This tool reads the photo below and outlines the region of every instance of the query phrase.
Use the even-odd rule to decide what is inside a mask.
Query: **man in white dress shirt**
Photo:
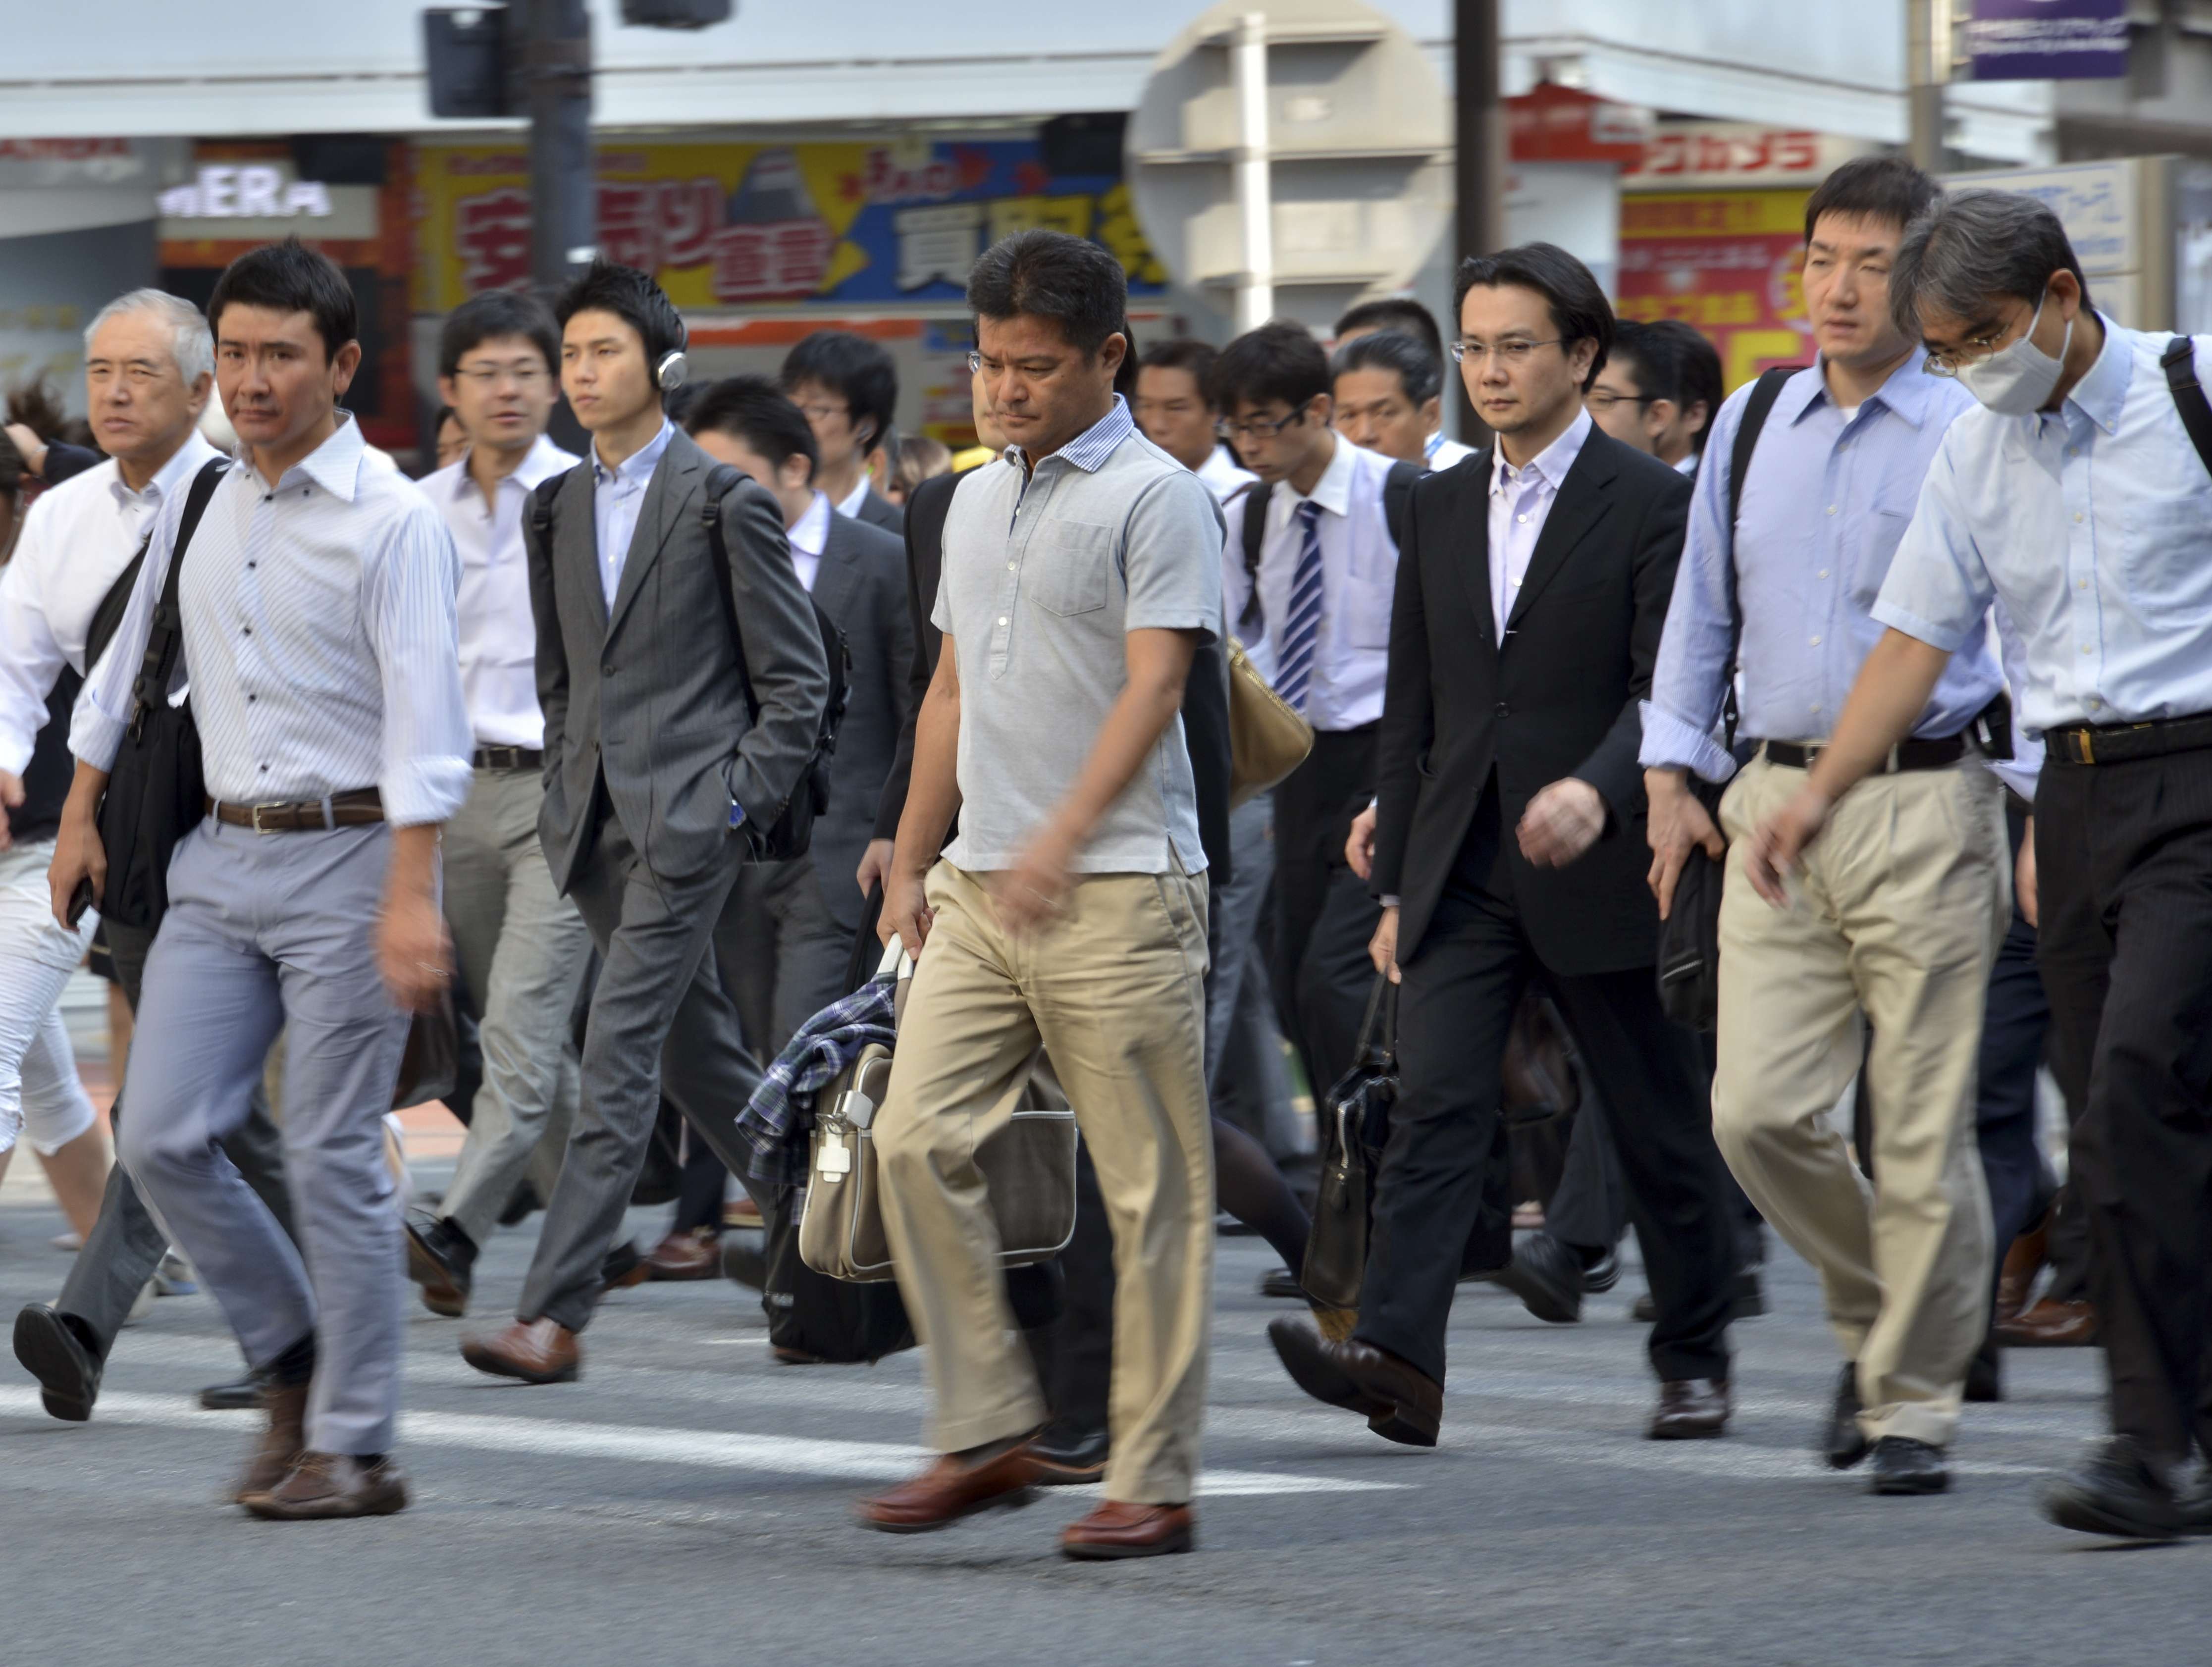
[[[290,239],[241,255],[218,281],[210,306],[223,403],[243,443],[185,552],[179,596],[184,648],[209,797],[208,815],[177,845],[139,1011],[121,1157],[201,1273],[264,1380],[269,1428],[234,1494],[253,1514],[280,1519],[390,1514],[407,1503],[406,1482],[394,1458],[402,1337],[401,1228],[382,1134],[413,1009],[434,1001],[449,973],[438,897],[438,836],[470,787],[470,729],[459,672],[456,555],[442,521],[415,485],[368,458],[356,422],[337,406],[362,359],[353,293],[330,260]],[[71,740],[79,761],[49,877],[56,918],[65,918],[80,883],[106,879],[95,809],[134,717],[134,687],[175,551],[182,496],[161,506],[131,606],[77,707]],[[222,1152],[280,1027],[288,1035],[285,1150],[308,1255],[304,1258]]]
[[[476,1258],[545,1141],[563,1148],[581,1089],[570,1018],[590,942],[581,915],[556,889],[536,832],[543,797],[543,723],[535,681],[536,640],[522,532],[531,492],[579,461],[544,433],[557,397],[558,330],[543,302],[505,290],[476,295],[447,318],[441,336],[441,391],[470,439],[465,457],[422,482],[450,530],[461,562],[459,606],[461,677],[475,743],[470,797],[445,831],[444,904],[460,975],[478,1021],[483,1075],[454,1177],[434,1214],[408,1224],[409,1270],[432,1312],[456,1318],[465,1311]]]
[[[1155,344],[1143,355],[1131,410],[1143,435],[1200,476],[1218,500],[1224,502],[1258,477],[1240,466],[1217,432],[1218,414],[1206,386],[1218,355],[1214,347],[1194,338],[1180,337]]]

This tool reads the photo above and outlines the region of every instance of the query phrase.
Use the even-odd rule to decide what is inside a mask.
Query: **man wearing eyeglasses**
[[[1687,786],[1687,772],[1731,784],[1720,808],[1729,866],[1722,908],[1713,1128],[1728,1164],[1766,1220],[1820,1272],[1828,1320],[1843,1358],[1831,1416],[1816,1448],[1838,1470],[1873,1457],[1872,1492],[1906,1495],[1942,1490],[1968,1366],[1985,1330],[1993,1224],[1974,1137],[1981,1034],[1992,961],[2007,928],[2008,855],[2001,779],[1984,765],[1985,720],[2004,690],[1983,603],[1955,658],[1923,683],[1876,767],[1797,878],[1790,907],[1760,903],[1744,860],[1746,836],[1802,793],[1816,758],[1824,770],[1845,697],[1882,633],[1875,604],[1948,428],[1973,402],[1955,383],[1928,374],[1920,352],[1890,315],[1890,276],[1908,225],[1938,199],[1936,184],[1898,158],[1867,158],[1838,168],[1808,201],[1803,290],[1820,361],[1784,383],[1734,482],[1749,389],[1723,404],[1702,470],[1644,726],[1652,887],[1664,915],[1692,849],[1723,859],[1723,835]],[[1872,1103],[1872,1192],[1824,1116],[1861,1069]],[[1759,750],[1743,769],[1713,739],[1735,662],[1741,670],[1741,731]]]
[[[505,290],[476,295],[449,316],[441,330],[440,389],[469,439],[464,457],[422,483],[448,526],[461,561],[459,611],[461,677],[475,740],[470,796],[444,832],[444,906],[460,973],[478,1023],[483,1072],[454,1178],[435,1212],[408,1223],[409,1270],[432,1312],[455,1318],[465,1312],[477,1254],[515,1194],[551,1125],[550,1152],[561,1150],[580,1094],[580,1063],[569,1034],[571,1011],[590,941],[576,906],[556,891],[536,831],[543,798],[543,724],[535,678],[536,640],[522,535],[532,491],[579,461],[544,435],[557,396],[558,330],[542,301]],[[539,1191],[550,1197],[551,1176],[540,1176]]]

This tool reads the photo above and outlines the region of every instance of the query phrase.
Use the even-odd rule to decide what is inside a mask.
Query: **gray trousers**
[[[170,906],[147,961],[132,1052],[130,1113],[120,1133],[120,1157],[207,1282],[256,1367],[313,1333],[319,1354],[307,1410],[307,1444],[313,1451],[366,1455],[392,1446],[400,1389],[403,1276],[395,1182],[385,1161],[384,1130],[409,1026],[381,979],[374,943],[392,840],[386,825],[260,835],[206,820],[179,845],[169,872]],[[284,1157],[298,1209],[298,1247],[225,1153],[223,1143],[243,1124],[269,1049],[281,1028],[288,1035]]]
[[[747,865],[739,871],[714,932],[714,946],[720,977],[738,1010],[744,1041],[759,1060],[773,1060],[800,1025],[844,995],[843,980],[851,951],[852,932],[841,929],[830,912],[811,855],[787,862]]]
[[[599,1272],[635,1185],[664,1092],[726,1161],[737,1151],[727,1131],[761,1079],[760,1067],[746,1050],[737,1010],[723,986],[715,956],[714,932],[740,867],[742,843],[733,835],[715,864],[702,874],[676,878],[652,872],[604,798],[593,846],[570,890],[604,962],[592,995],[583,1052],[581,1102],[517,1312],[526,1324],[546,1317],[574,1331],[586,1327],[601,1290]]]
[[[74,1262],[55,1306],[58,1311],[83,1321],[95,1335],[103,1358],[128,1318],[130,1310],[167,1248],[167,1234],[149,1212],[124,1163],[112,1166],[96,1223]],[[223,1149],[246,1184],[263,1202],[288,1238],[296,1239],[284,1173],[282,1141],[258,1077],[248,1098],[246,1116],[222,1142]],[[106,924],[106,943],[127,1003],[137,1013],[152,934],[109,919]],[[119,1137],[126,1094],[119,1093],[109,1114]]]
[[[538,770],[477,770],[467,802],[446,827],[443,844],[444,907],[460,973],[478,1020],[483,1074],[457,1169],[438,1212],[480,1246],[488,1240],[544,1138],[564,1145],[580,1094],[580,1064],[570,1037],[569,1017],[590,947],[589,933],[574,906],[556,892],[536,829],[544,792]]]
[[[1215,1114],[1252,1134],[1278,1161],[1310,1152],[1312,1143],[1291,1106],[1291,1088],[1258,936],[1274,870],[1272,798],[1260,793],[1231,813],[1232,880],[1212,894],[1218,949],[1209,981],[1205,1064]]]

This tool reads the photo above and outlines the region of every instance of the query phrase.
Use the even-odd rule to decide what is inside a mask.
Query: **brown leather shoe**
[[[682,1233],[671,1233],[642,1259],[648,1280],[659,1282],[697,1281],[714,1278],[720,1275],[720,1234],[715,1228],[702,1227]]]
[[[998,1455],[973,1464],[963,1464],[951,1454],[942,1457],[925,1472],[884,1494],[861,1500],[855,1511],[862,1526],[893,1533],[920,1533],[942,1528],[962,1518],[994,1507],[1019,1507],[1031,1502],[1040,1471],[1030,1443],[1026,1439]]]
[[[1405,1445],[1435,1446],[1441,1422],[1442,1386],[1401,1359],[1357,1338],[1333,1343],[1305,1321],[1285,1316],[1269,1322],[1268,1337],[1292,1380],[1314,1398],[1364,1415],[1373,1433]]]
[[[1995,1318],[2000,1325],[2025,1311],[2036,1278],[2046,1259],[2048,1212],[2044,1221],[2015,1239],[2006,1252],[2001,1269],[1995,1306]]]
[[[269,1422],[234,1491],[234,1500],[243,1504],[250,1495],[264,1493],[279,1485],[305,1452],[304,1418],[309,1394],[308,1382],[289,1385],[264,1385],[261,1402]]]
[[[1646,1434],[1650,1440],[1672,1440],[1711,1438],[1723,1435],[1733,1406],[1730,1387],[1727,1379],[1691,1379],[1662,1381],[1657,1405]]]
[[[2020,1314],[1999,1323],[1995,1329],[2000,1342],[2008,1348],[2061,1348],[2093,1346],[2098,1339],[2098,1325],[2094,1306],[2087,1301],[2055,1301],[2045,1297]]]
[[[481,1372],[535,1384],[548,1384],[573,1381],[580,1376],[581,1355],[578,1334],[546,1318],[526,1323],[520,1320],[496,1333],[478,1335],[464,1341],[461,1352],[465,1361]]]
[[[307,1452],[274,1488],[243,1497],[240,1502],[255,1516],[276,1520],[328,1519],[394,1514],[408,1506],[409,1493],[404,1471],[389,1455],[371,1464],[353,1456]]]
[[[1110,1560],[1188,1552],[1194,1546],[1194,1515],[1189,1505],[1145,1505],[1109,1500],[1063,1531],[1060,1546],[1064,1555],[1077,1560]]]

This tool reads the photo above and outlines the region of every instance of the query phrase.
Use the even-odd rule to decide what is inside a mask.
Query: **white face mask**
[[[2024,416],[2042,409],[2060,379],[2074,322],[2069,319],[2059,357],[2052,358],[2036,347],[2032,338],[2039,318],[2043,300],[2039,299],[2027,330],[2016,340],[1986,358],[1960,367],[1958,379],[1984,406],[1999,414]]]

